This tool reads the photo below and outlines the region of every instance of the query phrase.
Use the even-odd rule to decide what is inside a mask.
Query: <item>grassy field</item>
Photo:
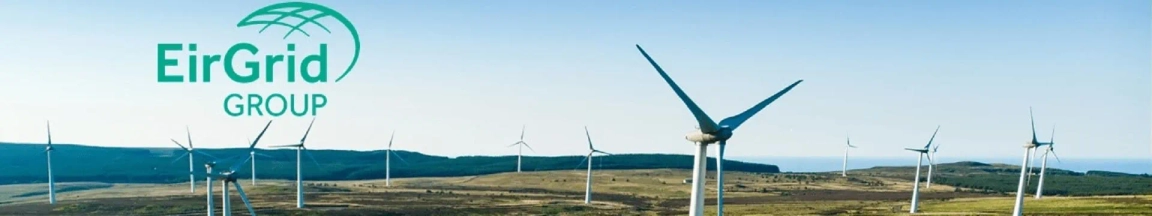
[[[265,180],[252,187],[249,181],[241,180],[258,213],[262,215],[593,215],[682,215],[686,213],[690,186],[681,182],[691,174],[688,170],[657,169],[598,171],[594,173],[593,204],[583,205],[585,170],[509,173],[465,177],[393,179],[392,187],[385,187],[384,180],[306,182],[307,209],[296,209],[294,188],[291,182]],[[769,174],[726,172],[726,213],[732,215],[901,215],[907,213],[912,181],[894,177],[861,175],[846,178],[830,173],[792,174],[787,173]],[[59,185],[58,205],[47,205],[44,184],[0,186],[0,215],[201,215],[205,213],[203,182],[199,182],[196,194],[189,193],[187,184],[130,184],[66,183]],[[1038,201],[1029,196],[1026,200],[1026,211],[1030,214],[1055,215],[1112,214],[1135,215],[1152,215],[1152,196],[1066,197],[1047,197]],[[1001,215],[1011,213],[1012,197],[996,193],[955,192],[960,190],[944,185],[934,184],[929,188],[921,187],[921,213],[951,215]],[[715,182],[709,175],[707,209],[707,214],[715,214]],[[237,215],[248,215],[236,193],[232,192],[232,211]],[[220,211],[219,193],[216,193],[216,211]]]

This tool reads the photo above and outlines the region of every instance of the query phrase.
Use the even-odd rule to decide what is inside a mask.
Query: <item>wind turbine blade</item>
[[[1058,156],[1054,150],[1050,150],[1050,152],[1058,162],[1062,163],[1059,158]]]
[[[50,123],[50,122],[51,121],[46,121],[47,135],[47,144],[50,148],[52,144],[51,134]]]
[[[252,149],[258,143],[269,127],[272,122],[270,119],[264,128],[252,142],[249,147],[249,149]]]
[[[1032,143],[1039,143],[1038,140],[1036,133],[1034,118],[1032,107],[1029,108],[1030,115],[1030,119],[1032,131]]]
[[[240,196],[245,205],[246,209],[247,208],[251,215],[255,216],[256,214],[246,194],[240,184],[235,181],[232,181],[232,182]]]
[[[931,145],[940,128],[939,124],[937,128],[935,131],[930,139],[930,140],[926,146],[925,145],[924,149],[928,149]]]
[[[593,152],[600,153],[608,155],[612,155],[614,154],[598,150],[593,150]]]
[[[247,156],[242,162],[233,164],[234,165],[227,170],[230,172],[234,172],[238,170],[239,169],[249,161],[253,158],[251,156]]]
[[[924,154],[927,158],[929,160],[929,164],[933,166],[935,166],[934,160],[933,159],[931,155],[933,154],[924,153]]]
[[[274,158],[273,156],[257,152],[256,151],[255,155],[258,156],[265,158]]]
[[[176,158],[169,163],[171,164],[184,158],[190,154],[187,152],[183,152],[185,153],[180,155],[182,156]]]
[[[720,123],[720,127],[728,127],[734,130],[757,113],[770,104],[802,82],[804,80],[798,80],[792,84],[777,93],[755,105],[747,110],[737,115],[723,119]]]
[[[271,147],[300,147],[303,145],[301,144],[288,144],[286,145],[273,145],[268,147]]]
[[[1054,138],[1055,128],[1055,124],[1053,124],[1052,131],[1050,139],[1049,144],[1050,145],[1054,144]]]
[[[388,143],[388,148],[390,149],[392,148],[395,132],[395,130],[394,130],[391,135]]]
[[[578,168],[582,165],[587,161],[590,156],[591,158],[591,151],[586,157],[582,157],[584,158],[577,164],[576,168]]]
[[[219,158],[209,154],[208,153],[193,149],[191,152],[205,156],[210,158],[211,159],[215,160],[219,160]]]
[[[317,167],[321,167],[317,160],[316,160],[311,152],[305,147],[301,147],[306,155],[310,158],[313,163],[314,161],[314,163]]]
[[[520,138],[521,142],[524,138],[525,133],[526,125],[522,125],[522,132]]]
[[[530,145],[529,146],[526,142],[522,142],[520,143],[531,150],[529,151],[533,151],[531,152],[535,153],[534,149],[532,149]]]
[[[186,132],[188,143],[188,147],[190,148],[194,148],[191,136],[189,127],[186,124]],[[173,140],[174,142],[174,139]]]
[[[850,136],[846,136],[846,144],[850,147],[852,146],[850,142]]]
[[[173,139],[170,139],[173,143],[177,145],[182,149],[186,151],[190,150],[189,149],[185,147],[178,142]]]
[[[402,162],[406,165],[409,165],[409,163],[404,159],[399,154],[394,151],[389,150],[390,154],[392,154],[398,158]]]
[[[665,72],[639,45],[635,45],[638,49],[647,60],[658,72],[664,80],[674,91],[695,117],[699,125],[701,132],[710,133],[718,131],[718,125],[695,103],[689,98],[686,94]]]
[[[594,150],[593,144],[591,138],[590,139],[590,134],[587,128],[587,126],[584,127],[584,128],[586,132],[586,135],[589,147],[590,150]]]
[[[903,148],[906,150],[919,152],[923,151],[923,149],[919,149],[907,148]]]

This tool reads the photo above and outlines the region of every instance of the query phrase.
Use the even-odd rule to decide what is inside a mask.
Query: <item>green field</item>
[[[686,215],[690,186],[680,182],[691,175],[687,169],[652,169],[647,170],[610,170],[594,172],[593,205],[583,205],[585,171],[555,171],[493,174],[479,176],[393,179],[393,187],[385,187],[383,180],[331,181],[307,182],[306,193],[308,208],[296,210],[294,189],[290,182],[265,180],[252,187],[247,180],[241,180],[260,215],[604,215]],[[910,179],[897,178],[898,174],[880,176],[867,174],[870,170],[858,170],[846,179],[835,173],[766,173],[726,172],[726,213],[733,215],[906,215],[912,185]],[[188,183],[164,184],[117,184],[110,187],[87,184],[88,188],[59,193],[59,203],[55,206],[46,205],[45,195],[18,196],[14,195],[44,189],[42,184],[0,186],[0,209],[0,215],[196,215],[204,213],[203,182],[196,194],[188,193]],[[1152,215],[1152,196],[1144,195],[1123,196],[1049,196],[1037,201],[1029,195],[1025,201],[1028,214],[1058,215],[1111,214],[1134,215]],[[922,186],[922,214],[981,215],[1003,215],[1011,212],[1012,196],[997,192],[978,192],[934,183],[929,189]],[[707,207],[708,214],[715,214],[715,182],[709,174]],[[233,191],[233,212],[237,215],[248,215],[237,195]]]

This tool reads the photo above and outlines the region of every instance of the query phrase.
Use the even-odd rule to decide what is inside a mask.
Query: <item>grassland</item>
[[[307,209],[296,209],[294,188],[289,181],[259,181],[257,186],[250,186],[248,181],[242,181],[258,213],[262,215],[681,215],[686,213],[690,186],[681,182],[690,175],[689,170],[669,169],[610,170],[594,172],[593,204],[583,204],[585,174],[583,170],[510,173],[463,177],[393,179],[392,187],[386,187],[383,180],[307,182],[306,191]],[[912,181],[895,177],[868,175],[861,172],[847,178],[831,173],[770,173],[726,172],[726,213],[732,215],[906,215]],[[203,183],[199,182],[196,195],[188,192],[188,184],[127,184],[65,183],[60,188],[76,188],[59,194],[59,204],[47,205],[44,194],[29,194],[44,190],[42,185],[0,185],[0,215],[203,215],[204,211]],[[1112,214],[1133,215],[1152,215],[1152,196],[1047,197],[1041,200],[1026,199],[1026,211],[1031,214],[1054,215]],[[923,187],[921,212],[926,214],[979,215],[1004,215],[1011,210],[1012,198],[1001,193],[985,193],[969,192],[945,185],[935,184],[928,188]],[[715,183],[709,175],[706,203],[708,214],[715,214]],[[238,196],[233,191],[232,210],[236,215],[248,215]],[[220,211],[219,196],[215,210]]]

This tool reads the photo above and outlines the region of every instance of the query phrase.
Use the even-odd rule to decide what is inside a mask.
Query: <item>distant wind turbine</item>
[[[589,204],[591,202],[592,188],[592,162],[594,153],[599,153],[607,155],[611,155],[613,154],[598,150],[594,148],[587,127],[585,127],[586,135],[588,142],[589,146],[589,151],[587,155],[584,160],[588,160],[588,172],[586,178],[587,178],[586,183],[586,194],[584,202],[585,204]],[[580,162],[583,163],[583,161]]]
[[[195,193],[195,187],[194,164],[194,154],[201,154],[210,158],[216,158],[201,151],[197,151],[194,147],[190,133],[190,129],[186,126],[187,142],[187,147],[186,147],[174,139],[170,139],[173,143],[180,147],[185,152],[181,156],[175,159],[169,163],[173,163],[183,158],[184,157],[188,157],[189,166],[190,190],[191,193]]]
[[[46,156],[47,162],[48,181],[49,199],[49,203],[54,205],[56,202],[56,197],[54,183],[54,177],[52,171],[52,163],[51,154],[54,149],[52,142],[51,135],[50,122],[46,121],[47,129],[47,138],[48,136],[46,148],[44,152]]]
[[[1031,106],[1030,109],[1030,118],[1032,130],[1032,139],[1024,146],[1025,150],[1022,163],[1020,176],[1013,211],[1013,216],[1021,216],[1023,213],[1023,199],[1027,182],[1027,176],[1029,169],[1029,160],[1031,155],[1029,153],[1035,148],[1046,145],[1051,143],[1043,143],[1038,140],[1035,127],[1034,119]]]
[[[850,138],[847,138],[844,156],[843,161],[842,172],[842,176],[846,177],[847,163],[848,153],[850,148],[857,148],[857,146],[851,145],[850,142]]]
[[[703,215],[704,197],[704,177],[706,169],[707,151],[707,144],[718,143],[717,172],[717,209],[718,215],[723,215],[723,173],[722,164],[726,142],[733,134],[734,130],[758,112],[802,82],[804,80],[798,80],[774,95],[760,102],[742,113],[724,119],[717,124],[698,106],[689,98],[686,94],[639,45],[635,45],[640,52],[657,71],[663,79],[672,89],[693,114],[698,124],[697,130],[691,132],[686,136],[687,140],[697,143],[697,150],[695,154],[695,161],[693,170],[692,187],[689,210],[690,216],[698,216]]]
[[[306,153],[309,158],[319,167],[319,163],[315,159],[311,153],[306,150],[305,143],[306,139],[314,123],[315,117],[310,123],[306,131],[301,139],[299,143],[295,144],[272,146],[273,147],[291,147],[296,148],[296,153],[297,161],[296,165],[297,171],[297,178],[296,182],[297,194],[297,208],[304,208],[304,193],[302,179],[301,165],[302,157],[302,153]]]
[[[523,147],[528,147],[533,153],[534,151],[527,143],[522,140],[524,140],[524,136],[525,126],[522,126],[522,132],[520,138],[520,140],[508,146],[509,147],[514,146],[518,146],[517,163],[517,173],[521,172],[522,152]]]
[[[934,167],[936,166],[935,160],[937,151],[940,146],[938,143],[937,145],[932,147],[932,151],[929,153],[929,166],[926,183],[926,188],[930,188],[932,180]]]
[[[248,161],[254,159],[254,157],[251,153],[250,156],[243,161],[235,164],[227,170],[223,172],[212,174],[219,178],[220,178],[222,183],[222,196],[223,206],[222,211],[225,216],[231,216],[230,200],[228,184],[230,183],[234,185],[242,200],[250,214],[251,215],[255,216],[256,214],[246,194],[240,184],[238,183],[235,175],[237,170]]]
[[[395,131],[393,131],[388,143],[388,147],[385,154],[386,154],[386,187],[390,187],[390,156],[394,154],[400,159],[403,163],[408,164],[404,159],[394,152],[392,150],[393,139],[394,137]]]
[[[905,150],[913,151],[918,153],[918,158],[916,167],[916,171],[914,179],[914,184],[913,191],[910,208],[910,213],[914,214],[917,213],[919,201],[918,200],[920,174],[920,170],[922,166],[922,161],[926,155],[930,162],[932,159],[929,153],[929,148],[932,144],[932,143],[940,128],[939,125],[926,145],[922,148],[917,149],[909,148],[905,148]]]
[[[255,212],[251,209],[250,205],[247,201],[246,195],[242,191],[240,185],[235,182],[235,177],[231,175],[242,165],[248,161],[246,160],[241,163],[235,164],[230,169],[226,170],[227,174],[223,175],[212,171],[221,160],[206,154],[204,155],[213,159],[205,163],[206,176],[207,214],[209,216],[214,216],[214,205],[212,185],[214,176],[220,177],[224,183],[224,187],[222,196],[223,204],[223,212],[225,216],[230,216],[229,206],[230,204],[227,192],[227,183],[231,182],[236,186],[246,204],[249,208],[251,214],[255,216]],[[249,150],[253,149],[258,142],[266,132],[272,122],[271,119],[254,140],[249,145]]]
[[[1050,142],[1048,143],[1048,147],[1042,157],[1042,164],[1039,176],[1038,185],[1036,190],[1035,199],[1041,199],[1043,192],[1044,180],[1046,168],[1047,156],[1050,154],[1056,158],[1057,162],[1060,162],[1060,160],[1056,153],[1054,149],[1054,140],[1055,124],[1053,127],[1053,131],[1051,135]]]

